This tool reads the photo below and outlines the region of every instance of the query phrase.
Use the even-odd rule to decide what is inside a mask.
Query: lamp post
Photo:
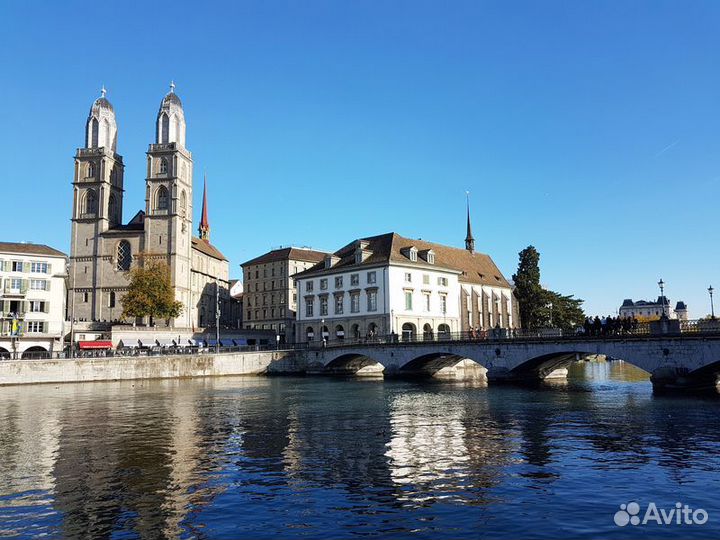
[[[215,293],[216,298],[215,307],[216,339],[216,353],[218,353],[220,349],[220,330],[219,326],[220,322],[220,302],[219,283],[216,278],[215,287]]]
[[[666,315],[665,308],[665,306],[664,285],[666,284],[664,282],[661,277],[658,283],[660,289],[661,297],[660,296],[662,307],[662,313],[663,319]]]
[[[709,294],[710,298],[711,308],[711,319],[715,320],[714,311],[713,294],[714,290],[712,286],[710,285],[708,289]]]

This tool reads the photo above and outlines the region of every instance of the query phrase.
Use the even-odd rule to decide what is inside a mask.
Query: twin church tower
[[[117,153],[118,130],[114,108],[107,98],[105,88],[92,105],[86,124],[85,147],[77,150],[74,169],[70,283],[70,307],[76,320],[81,322],[108,323],[122,320],[122,297],[129,284],[127,271],[149,259],[169,264],[175,296],[184,306],[181,316],[171,322],[171,326],[186,329],[200,328],[215,324],[215,286],[219,285],[222,297],[227,297],[229,262],[210,242],[210,229],[207,214],[206,184],[203,196],[203,208],[198,238],[192,235],[193,166],[192,154],[186,147],[186,124],[182,102],[170,84],[170,90],[163,98],[157,115],[155,142],[148,147],[145,186],[145,209],[137,212],[128,223],[123,223],[124,167],[122,156]]]

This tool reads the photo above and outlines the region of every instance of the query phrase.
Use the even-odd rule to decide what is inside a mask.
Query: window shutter
[[[4,287],[4,291],[6,294],[9,290],[11,282],[10,278],[6,278],[5,281]]]
[[[51,263],[47,263],[47,274],[52,275],[52,265]]]
[[[46,280],[45,283],[45,289],[46,291],[50,291],[51,284],[51,280]]]
[[[10,305],[9,300],[4,300],[2,303],[3,313],[8,313],[10,308]]]
[[[28,285],[28,279],[23,279],[22,278],[21,283],[20,293],[23,294],[27,291]]]
[[[31,271],[31,263],[26,261],[22,263],[23,272],[28,273]]]
[[[43,303],[43,312],[45,313],[49,313],[49,303],[50,302],[46,301],[44,302]]]

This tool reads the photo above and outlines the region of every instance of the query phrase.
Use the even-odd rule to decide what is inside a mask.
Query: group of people
[[[584,334],[590,336],[601,336],[631,334],[636,331],[639,323],[637,319],[633,317],[611,317],[613,316],[601,317],[595,316],[594,318],[590,317],[586,318],[583,325]]]

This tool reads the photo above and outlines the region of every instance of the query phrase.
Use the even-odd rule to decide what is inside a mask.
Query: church
[[[229,296],[229,263],[220,251],[211,244],[207,202],[207,183],[204,184],[203,203],[198,237],[192,236],[193,166],[192,154],[186,147],[186,124],[182,102],[170,84],[170,90],[163,98],[157,115],[155,141],[148,147],[145,186],[145,206],[126,223],[122,222],[124,203],[124,166],[122,156],[118,154],[118,129],[115,112],[103,88],[101,96],[92,105],[85,127],[85,146],[78,149],[74,159],[73,202],[68,315],[76,321],[99,324],[145,322],[122,320],[122,299],[129,285],[128,272],[145,261],[160,261],[168,264],[175,296],[183,305],[182,314],[168,323],[174,328],[196,331],[215,324],[216,287],[220,291],[221,325],[231,327],[231,300]]]

